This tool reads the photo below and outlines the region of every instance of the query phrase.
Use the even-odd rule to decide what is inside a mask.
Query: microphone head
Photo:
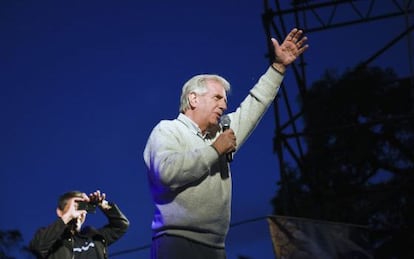
[[[226,114],[225,114],[221,116],[220,123],[222,127],[229,127],[231,122],[231,121],[228,115]]]

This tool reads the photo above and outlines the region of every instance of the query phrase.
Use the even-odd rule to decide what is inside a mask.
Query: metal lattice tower
[[[264,12],[262,18],[267,40],[273,36],[283,40],[292,26],[303,29],[308,36],[314,32],[320,32],[348,26],[357,26],[364,23],[393,18],[404,19],[404,27],[395,29],[400,32],[397,37],[391,38],[381,48],[377,50],[369,57],[360,57],[364,60],[357,65],[368,65],[398,42],[408,40],[407,55],[409,61],[410,80],[413,97],[414,97],[414,39],[410,34],[414,29],[414,4],[412,0],[397,0],[389,1],[387,11],[380,10],[375,0],[340,0],[328,1],[296,0],[290,1],[264,0]],[[290,163],[303,172],[304,168],[302,166],[305,149],[302,139],[304,135],[300,122],[304,111],[294,111],[292,102],[283,84],[278,97],[274,102],[275,125],[274,148],[278,160],[281,184],[285,182]],[[298,61],[291,65],[296,82],[297,92],[300,99],[305,95],[308,84],[306,74],[306,66],[305,55],[302,55]],[[269,62],[273,61],[273,47],[268,40],[268,54]],[[285,214],[291,212],[284,205]],[[285,195],[289,195],[289,190],[286,191]]]

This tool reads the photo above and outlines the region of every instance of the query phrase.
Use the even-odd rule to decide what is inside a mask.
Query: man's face
[[[204,126],[207,128],[213,125],[218,125],[220,118],[224,112],[227,108],[227,98],[225,90],[222,85],[218,82],[211,80],[207,82],[207,86],[208,90],[205,94],[197,96],[198,100],[197,109],[197,113],[200,120],[201,127]]]
[[[76,230],[79,231],[80,231],[82,224],[85,222],[86,218],[86,211],[79,211],[78,208],[78,201],[82,201],[82,198],[76,197],[72,198],[70,198],[67,202],[67,203],[64,209],[63,210],[59,210],[58,215],[59,216],[61,217],[63,214],[69,213],[74,214],[76,215],[76,219],[74,219],[76,226]]]
[[[76,230],[79,231],[80,231],[82,224],[85,222],[86,218],[86,212],[81,212],[77,218],[76,221]],[[79,202],[80,201],[82,201],[82,199],[77,197],[71,199],[71,202],[74,206],[76,210],[78,210]]]

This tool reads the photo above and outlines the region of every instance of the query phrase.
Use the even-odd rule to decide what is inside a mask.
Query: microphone
[[[221,122],[222,130],[224,131],[229,129],[231,121],[228,115],[223,115],[221,118]],[[226,154],[226,158],[228,162],[232,162],[233,160],[233,152],[230,152]]]

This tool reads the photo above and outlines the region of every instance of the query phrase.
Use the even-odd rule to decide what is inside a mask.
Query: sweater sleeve
[[[149,176],[153,185],[152,188],[162,188],[175,189],[186,186],[198,181],[207,175],[210,171],[211,166],[218,158],[218,154],[211,145],[203,143],[202,138],[198,137],[179,122],[175,121],[161,121],[152,131],[144,151],[144,160],[150,172]]]
[[[275,98],[278,92],[283,79],[283,75],[273,69],[274,68],[269,67],[265,74],[262,75],[254,87],[250,91],[246,98],[242,102],[235,112],[229,114],[231,121],[232,128],[236,134],[237,144],[237,150],[239,149],[253,131]]]

